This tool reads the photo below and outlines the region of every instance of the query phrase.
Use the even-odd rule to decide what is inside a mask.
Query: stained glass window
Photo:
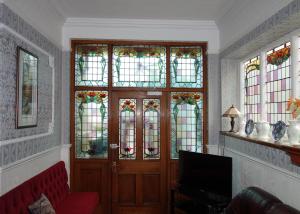
[[[178,154],[179,150],[184,150],[198,152],[202,152],[202,129],[203,101],[201,93],[194,93],[172,92],[171,95],[171,158],[174,159],[178,158]]]
[[[75,95],[76,96],[75,103],[75,127],[76,149],[76,158],[107,158],[108,132],[108,117],[107,113],[108,101],[108,95],[107,91],[77,91]]]
[[[266,86],[267,98],[267,121],[273,124],[280,120],[287,122],[290,118],[290,114],[287,110],[287,102],[291,94],[291,66],[290,47],[290,43],[288,42],[273,49],[267,52]]]
[[[171,47],[171,54],[170,58],[171,62],[171,87],[194,88],[201,88],[203,85],[203,62],[202,51],[201,47]]]
[[[260,98],[260,63],[258,55],[257,57],[251,59],[247,61],[244,65],[244,81],[245,79],[244,88],[244,93],[245,97],[244,104],[244,110],[246,118],[246,120],[251,119],[255,121],[257,123],[260,118],[261,109]]]
[[[107,45],[95,44],[91,44],[89,45],[80,45],[76,46],[75,59],[75,86],[108,86],[108,49]]]
[[[144,159],[159,159],[160,157],[160,100],[158,99],[144,99],[143,102],[144,122],[143,120],[144,126],[144,131],[143,129],[144,136],[143,151]]]
[[[157,87],[162,88],[166,86],[166,59],[166,51],[165,47],[153,46],[115,46],[113,49],[113,86],[122,87]]]
[[[135,159],[136,157],[136,104],[136,100],[134,99],[120,99],[119,102],[119,141],[120,145],[119,149],[119,158],[122,159]]]

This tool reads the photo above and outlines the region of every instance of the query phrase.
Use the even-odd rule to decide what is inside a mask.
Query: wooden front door
[[[112,94],[112,105],[113,109],[111,110],[112,130],[111,142],[110,147],[111,151],[112,181],[112,214],[142,214],[146,213],[152,214],[167,213],[167,174],[166,165],[167,133],[162,130],[166,130],[166,96],[150,96],[145,92],[138,92],[114,91]]]

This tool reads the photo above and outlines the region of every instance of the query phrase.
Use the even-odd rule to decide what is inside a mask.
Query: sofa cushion
[[[300,214],[300,212],[297,210],[285,204],[279,203],[278,204],[274,204],[270,210],[268,210],[266,214]]]
[[[52,206],[50,202],[47,197],[43,194],[42,194],[40,198],[36,201],[30,205],[29,205],[28,209],[29,208],[31,214],[55,214],[55,211]]]
[[[282,203],[278,198],[263,190],[256,187],[250,187],[246,189],[245,189],[236,196],[235,196],[226,209],[226,214],[242,214],[261,213],[265,213],[276,203]]]
[[[71,193],[60,203],[58,207],[56,207],[56,214],[67,214],[65,213],[72,214],[80,214],[84,213],[87,214],[91,214],[95,211],[97,207],[99,202],[99,198],[98,193],[94,192],[74,192],[72,193]]]

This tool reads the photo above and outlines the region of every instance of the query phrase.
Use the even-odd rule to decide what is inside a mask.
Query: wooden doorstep
[[[296,145],[288,145],[277,143],[271,140],[267,141],[268,140],[262,140],[252,137],[250,137],[242,136],[236,133],[231,132],[221,131],[221,135],[226,136],[232,137],[238,139],[253,143],[262,145],[274,148],[281,150],[285,152],[290,156],[291,160],[292,163],[300,166],[300,146]]]

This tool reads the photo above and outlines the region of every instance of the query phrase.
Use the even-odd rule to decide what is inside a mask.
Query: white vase
[[[288,140],[291,145],[300,145],[300,121],[298,120],[290,120],[289,122],[289,126],[287,132],[288,136]]]
[[[239,117],[239,124],[238,128],[239,126],[238,134],[243,136],[247,136],[246,135],[245,131],[246,121],[242,115]]]
[[[264,121],[259,121],[261,122],[257,122],[256,125],[257,138],[260,139],[268,139],[269,137],[270,127],[269,123]]]

